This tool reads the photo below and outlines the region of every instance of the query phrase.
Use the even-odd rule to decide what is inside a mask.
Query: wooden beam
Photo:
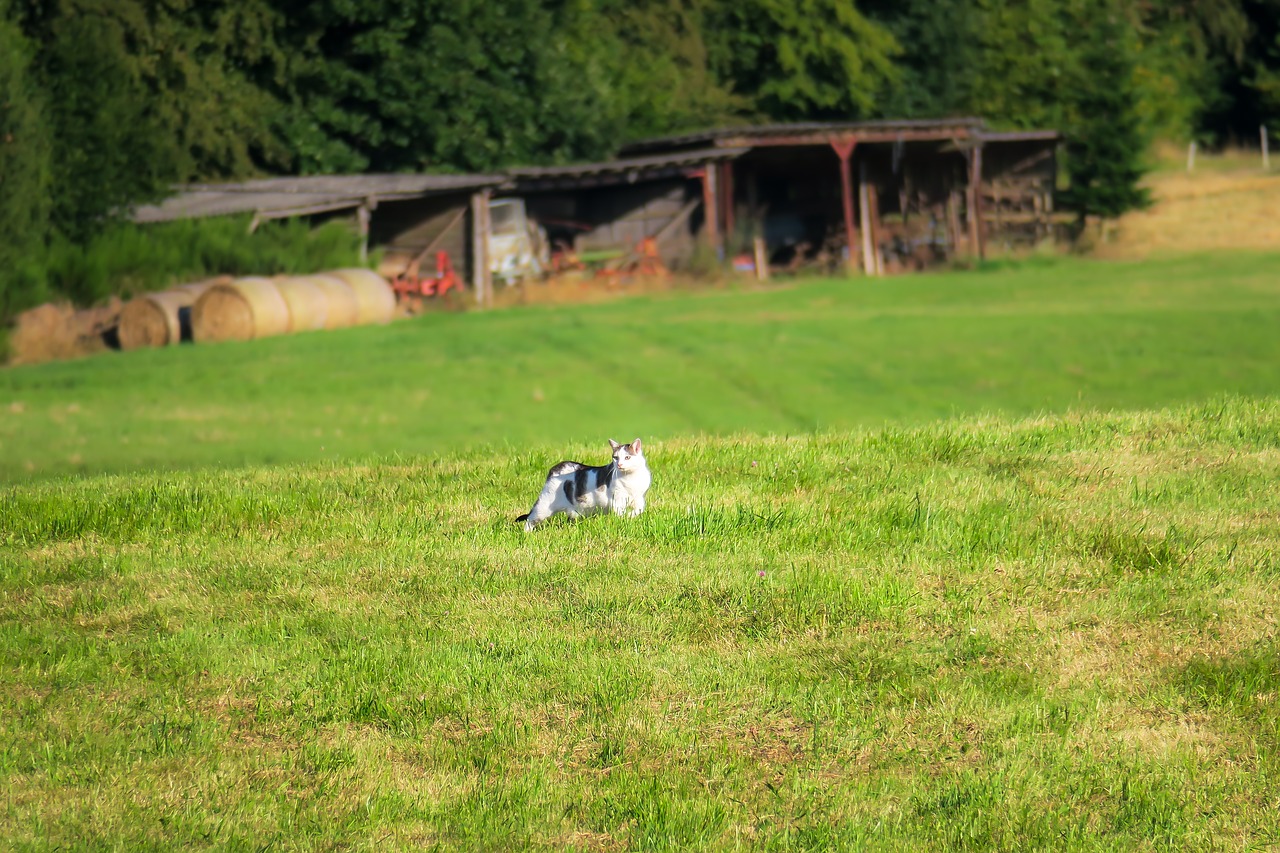
[[[717,191],[716,173],[713,163],[698,172],[702,185],[704,209],[704,235],[709,245],[717,249],[719,248]]]
[[[747,134],[719,139],[714,142],[717,147],[736,148],[752,148],[782,146],[824,145],[836,142],[868,143],[922,141],[944,142],[954,140],[976,138],[978,134],[974,129],[963,127],[945,127],[931,130],[863,130],[833,133],[830,129],[780,135],[768,135],[754,136]]]
[[[948,193],[945,205],[947,243],[948,257],[953,258],[959,253],[959,244],[961,232],[959,214],[959,198],[956,189],[951,189]]]
[[[370,204],[366,203],[360,205],[356,210],[358,232],[360,239],[359,254],[359,258],[362,263],[367,262],[368,258],[369,230],[372,209]]]
[[[850,269],[854,268],[855,248],[857,240],[854,218],[853,195],[851,168],[851,158],[857,142],[846,140],[832,140],[830,143],[839,160],[840,167],[842,208],[845,231],[847,256],[845,265]]]
[[[883,256],[879,246],[879,237],[882,230],[879,209],[878,189],[873,183],[868,183],[868,192],[869,221],[870,241],[873,249],[872,254],[875,275],[880,276],[884,274]]]
[[[969,153],[969,225],[971,250],[975,252],[980,259],[985,259],[984,229],[982,222],[981,205],[982,157],[982,145],[973,148]]]
[[[862,231],[862,255],[864,274],[872,276],[877,274],[878,265],[875,259],[875,248],[873,240],[870,196],[871,190],[867,181],[866,164],[861,162],[859,172],[859,201]]]
[[[473,290],[478,306],[485,307],[492,304],[492,284],[489,266],[489,239],[490,224],[489,205],[491,194],[490,190],[485,189],[473,194],[471,198],[472,224],[472,255],[473,259],[472,280]]]
[[[721,210],[724,227],[723,232],[727,241],[733,241],[735,225],[734,218],[734,187],[733,164],[732,160],[726,160],[719,163],[720,175],[720,184],[722,204]]]
[[[703,202],[697,199],[693,199],[687,203],[664,225],[653,236],[654,241],[660,245],[688,220],[692,213]]]

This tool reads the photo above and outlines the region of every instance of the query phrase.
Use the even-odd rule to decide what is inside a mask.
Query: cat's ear
[[[612,450],[615,451],[622,445],[610,438],[608,442]]]
[[[641,442],[640,438],[636,438],[630,446],[630,449],[633,454],[641,454]]]

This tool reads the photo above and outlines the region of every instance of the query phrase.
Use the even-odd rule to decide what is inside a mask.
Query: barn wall
[[[984,149],[983,192],[983,219],[989,245],[1008,247],[1033,244],[1053,237],[1055,229],[1054,196],[1057,170],[1056,145],[1050,141],[1021,141],[989,144]]]
[[[447,251],[455,270],[465,280],[470,282],[470,218],[466,213],[469,209],[470,195],[452,194],[447,196],[380,203],[373,212],[370,223],[370,245],[384,249],[386,260],[383,265],[388,269],[404,263],[437,240],[435,247],[423,262],[423,272],[434,271],[435,251]]]
[[[684,178],[549,192],[530,193],[524,196],[529,216],[547,230],[552,244],[569,243],[579,252],[607,250],[631,250],[643,239],[656,235],[682,211],[699,185]],[[694,245],[692,225],[687,221],[684,226],[673,230],[660,244],[659,250],[666,263],[677,266],[691,255]]]

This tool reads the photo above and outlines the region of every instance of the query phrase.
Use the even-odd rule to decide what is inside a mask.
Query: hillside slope
[[[1232,160],[1190,173],[1167,168],[1150,175],[1146,183],[1151,190],[1153,204],[1146,210],[1131,212],[1120,218],[1107,241],[1096,246],[1095,253],[1098,257],[1133,259],[1199,252],[1277,250],[1280,246],[1280,175],[1264,173],[1257,165],[1231,167]]]
[[[1194,402],[1225,393],[1255,396],[1280,395],[1280,281],[1277,255],[1204,255],[1143,263],[1061,260],[961,273],[782,284],[766,289],[626,298],[600,304],[428,316],[383,327],[305,334],[245,343],[122,353],[86,361],[0,370],[0,481],[83,473],[358,458],[385,453],[442,453],[470,446],[522,448],[530,444],[747,432],[788,434],[889,424],[921,424],[960,414],[995,412],[1016,415],[1084,409],[1141,409]]]
[[[595,518],[524,534],[511,519],[526,508],[561,447],[240,470],[100,477],[0,489],[0,836],[23,848],[124,847],[727,849],[755,848],[1002,849],[1066,848],[1245,849],[1277,843],[1280,646],[1280,402],[1219,401],[1211,405],[1129,415],[957,421],[929,427],[784,438],[726,437],[652,442],[650,511],[638,520]],[[605,456],[594,444],[566,449],[589,462]]]

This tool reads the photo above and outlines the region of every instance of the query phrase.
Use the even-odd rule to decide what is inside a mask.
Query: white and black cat
[[[544,486],[530,512],[516,519],[523,522],[527,532],[555,514],[564,511],[571,519],[608,510],[620,515],[636,516],[644,511],[646,494],[651,482],[651,475],[642,452],[641,442],[639,438],[626,446],[609,439],[613,459],[608,465],[590,466],[574,461],[560,462],[550,469]]]

